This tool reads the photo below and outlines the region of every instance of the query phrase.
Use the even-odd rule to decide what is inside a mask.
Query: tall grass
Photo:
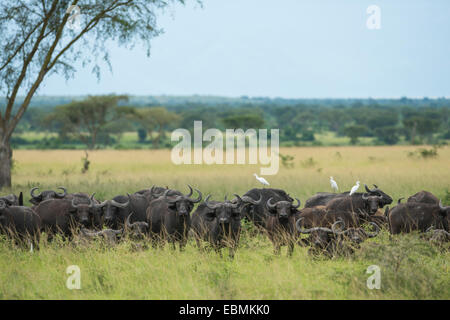
[[[285,247],[280,256],[274,256],[271,242],[263,235],[244,232],[234,259],[229,259],[225,250],[223,257],[213,251],[200,251],[191,239],[184,252],[174,251],[169,248],[140,250],[127,241],[108,249],[102,242],[95,242],[88,246],[79,246],[59,240],[48,244],[42,238],[41,249],[32,253],[15,247],[4,236],[0,241],[0,299],[269,299],[446,299],[450,299],[449,252],[433,246],[415,234],[391,237],[384,231],[376,238],[367,240],[353,256],[329,259],[310,256],[307,248],[296,246],[292,257],[287,257]],[[260,187],[252,175],[259,172],[259,166],[241,165],[172,165],[168,150],[142,151],[95,151],[90,153],[91,166],[88,173],[81,174],[83,151],[29,151],[14,151],[15,165],[12,190],[2,190],[2,193],[24,191],[26,195],[31,187],[37,185],[44,189],[65,185],[69,191],[96,192],[96,198],[103,199],[149,187],[154,184],[187,191],[186,183],[217,199],[222,199],[225,194],[242,193],[254,187]],[[450,148],[441,148],[437,158],[427,160],[410,158],[406,154],[417,147],[284,148],[281,153],[295,156],[294,168],[281,168],[277,176],[266,176],[272,187],[284,189],[304,201],[318,191],[330,191],[329,176],[334,177],[342,191],[349,190],[357,180],[370,185],[374,183],[396,199],[423,190],[428,190],[444,200],[448,193],[450,177]],[[81,270],[81,290],[66,289],[66,267],[77,264]],[[367,289],[368,265],[378,265],[381,269],[381,290]],[[312,165],[301,166],[306,161]]]

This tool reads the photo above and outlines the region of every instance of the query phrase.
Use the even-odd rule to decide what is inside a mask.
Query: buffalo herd
[[[79,193],[68,193],[65,187],[59,187],[57,191],[49,190],[40,192],[37,187],[30,189],[32,207],[24,206],[22,193],[18,196],[13,194],[0,197],[0,233],[18,241],[22,240],[38,248],[41,233],[45,232],[49,241],[57,234],[70,240],[76,236],[87,241],[100,238],[112,245],[126,238],[137,240],[148,240],[154,248],[169,243],[175,248],[177,244],[182,251],[189,237],[193,237],[200,249],[204,242],[219,252],[221,248],[228,248],[232,257],[238,245],[243,224],[254,225],[256,231],[266,234],[273,245],[275,254],[279,254],[282,246],[287,246],[288,255],[292,254],[296,244],[310,247],[310,251],[332,255],[345,252],[352,252],[366,239],[377,236],[382,228],[387,229],[392,235],[417,231],[427,235],[430,241],[441,243],[450,241],[449,220],[450,206],[444,206],[438,198],[429,192],[421,191],[411,196],[403,204],[399,198],[397,205],[390,209],[393,199],[375,185],[372,189],[365,185],[365,193],[318,193],[308,199],[302,209],[300,199],[292,197],[283,190],[270,188],[252,189],[241,196],[235,193],[232,199],[214,199],[209,195],[203,200],[202,192],[189,186],[187,193],[165,187],[154,187],[125,195],[118,195],[109,200],[100,201],[95,198],[95,194]]]

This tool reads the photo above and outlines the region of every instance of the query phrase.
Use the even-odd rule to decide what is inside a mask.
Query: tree
[[[152,140],[154,148],[159,148],[160,140],[164,133],[164,131],[169,125],[178,123],[180,117],[176,114],[167,110],[166,108],[162,107],[151,107],[153,108],[148,108],[136,110],[136,120],[144,127],[147,132],[149,137],[151,137],[153,131],[157,131],[157,136]]]
[[[351,139],[350,142],[350,143],[354,145],[355,144],[358,142],[358,138],[362,135],[367,131],[367,127],[362,125],[351,125],[344,128],[344,133]]]
[[[246,130],[252,128],[260,128],[264,125],[264,120],[260,114],[239,114],[235,115],[229,116],[223,119],[222,121],[226,127],[226,128],[231,129],[241,129]]]
[[[376,128],[374,131],[375,135],[379,141],[389,145],[393,145],[397,143],[399,140],[399,135],[398,137],[399,132],[399,128],[392,126],[386,126],[388,127],[384,127]]]
[[[11,185],[12,150],[10,144],[11,137],[17,125],[26,111],[32,98],[47,76],[53,73],[63,74],[68,79],[75,73],[74,63],[93,64],[93,71],[99,78],[100,68],[98,62],[99,57],[109,64],[107,43],[111,40],[116,41],[121,45],[130,47],[138,41],[143,43],[149,56],[150,40],[162,31],[157,28],[155,10],[176,2],[185,2],[181,0],[88,0],[84,1],[74,0],[30,0],[26,1],[2,0],[0,10],[0,96],[6,96],[6,103],[0,113],[0,188]],[[81,17],[79,28],[72,28],[77,18],[68,7],[80,8]],[[19,92],[24,93],[24,99],[18,99]]]
[[[72,136],[80,140],[85,143],[88,149],[94,149],[97,143],[97,140],[100,135],[106,135],[114,128],[118,129],[118,127],[114,126],[114,122],[120,120],[118,109],[117,104],[121,101],[127,100],[127,96],[118,96],[111,95],[107,96],[91,96],[82,101],[75,101],[66,105],[56,107],[54,111],[46,117],[47,122],[57,126],[61,136]]]
[[[415,116],[408,118],[403,121],[404,126],[408,130],[410,139],[411,139],[411,144],[415,143],[416,133],[422,137],[430,137],[434,133],[438,131],[441,123],[441,119],[435,119],[430,117],[426,117],[426,115],[419,116]]]

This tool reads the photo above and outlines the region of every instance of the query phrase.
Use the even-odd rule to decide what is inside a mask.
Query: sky
[[[450,97],[450,0],[388,0],[384,1],[342,0],[203,0],[203,8],[191,0],[187,0],[187,4],[174,6],[159,15],[158,24],[165,32],[153,40],[150,58],[141,46],[128,50],[111,44],[112,73],[106,67],[99,82],[90,68],[79,66],[75,77],[68,81],[57,75],[49,76],[38,95],[128,94],[133,95],[201,95],[300,98],[351,98]],[[377,5],[380,10],[380,29],[369,29],[366,24],[371,15],[366,12],[369,5]]]

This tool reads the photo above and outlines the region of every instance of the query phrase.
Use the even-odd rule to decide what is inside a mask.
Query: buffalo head
[[[298,232],[304,234],[309,234],[308,242],[315,248],[325,250],[328,246],[335,236],[335,232],[332,229],[324,227],[303,228],[301,225],[304,218],[303,217],[298,219],[296,223],[296,227]]]
[[[293,203],[289,201],[278,201],[274,203],[271,202],[273,198],[269,198],[266,203],[266,206],[270,214],[275,215],[277,215],[280,220],[287,220],[291,215],[296,213],[301,204],[300,200],[296,197],[297,203],[297,205],[293,205]]]
[[[84,203],[76,203],[80,200],[76,198],[72,198],[70,212],[74,214],[75,214],[75,220],[85,227],[89,226],[91,224],[93,215],[95,214],[95,206],[94,197],[95,193],[89,198],[89,202],[88,204]]]
[[[128,208],[130,204],[130,195],[128,195],[128,199],[125,203],[121,203],[114,200],[106,200],[99,204],[95,206],[101,210],[103,216],[103,220],[106,226],[113,227],[117,226],[117,221],[119,217],[119,212],[120,210]]]
[[[37,187],[35,187],[31,189],[30,193],[31,197],[30,202],[35,205],[37,205],[41,202],[50,199],[62,199],[66,197],[67,193],[67,192],[66,188],[62,187],[58,187],[58,189],[62,190],[64,192],[60,193],[56,192],[52,190],[49,190],[43,191],[38,194],[35,193],[35,191],[40,189]]]
[[[368,208],[369,214],[375,214],[379,208],[383,207],[383,197],[378,195],[366,194],[362,194],[362,198],[366,207]]]
[[[374,188],[373,189],[369,189],[367,185],[364,185],[367,193],[370,195],[374,195],[382,197],[380,199],[381,208],[382,207],[392,203],[393,201],[393,199],[388,195],[378,188],[378,186],[374,184]]]
[[[131,221],[130,219],[133,214],[133,211],[127,218],[125,225],[126,230],[132,239],[139,240],[139,239],[143,239],[144,237],[147,233],[149,228],[149,224],[147,222],[139,221],[133,223],[129,222]]]
[[[362,227],[356,228],[349,228],[345,230],[339,230],[337,225],[341,225],[341,229],[345,225],[342,220],[338,220],[332,225],[332,230],[335,235],[340,236],[345,239],[356,244],[359,244],[368,238],[372,238],[377,236],[380,231],[380,227],[374,222],[368,223],[375,228],[375,232],[366,232]]]
[[[205,200],[205,204],[211,211],[206,214],[206,219],[210,222],[216,220],[219,225],[227,229],[230,224],[235,221],[240,221],[241,216],[240,212],[240,208],[243,203],[243,199],[239,195],[235,194],[237,200],[233,201],[229,201],[225,195],[224,202],[213,203],[209,202],[210,194]]]
[[[188,216],[191,211],[193,210],[194,204],[200,202],[202,198],[202,194],[199,190],[195,189],[198,194],[198,198],[194,199],[190,198],[193,193],[192,187],[188,185],[190,190],[189,194],[185,195],[181,195],[177,194],[169,196],[168,193],[173,190],[167,189],[162,195],[164,199],[168,204],[171,209],[176,211],[180,216]]]

